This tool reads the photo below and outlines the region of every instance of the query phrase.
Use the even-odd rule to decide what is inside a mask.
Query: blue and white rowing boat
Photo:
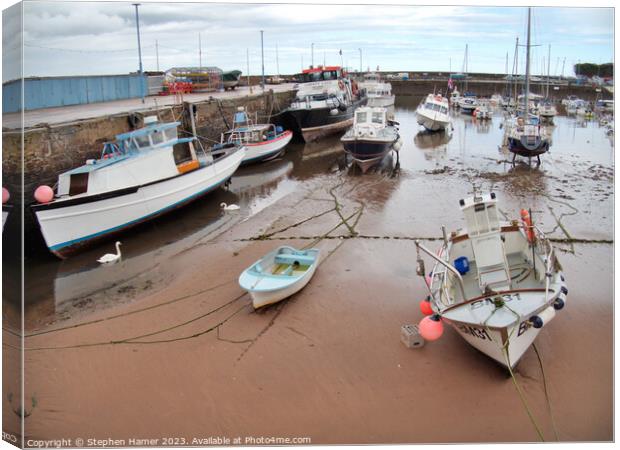
[[[57,189],[51,200],[31,206],[50,252],[62,258],[83,246],[159,216],[188,203],[210,192],[226,182],[239,167],[245,155],[245,147],[232,145],[218,151],[197,152],[194,146],[195,137],[183,138],[178,137],[177,129],[179,122],[159,123],[155,116],[145,117],[143,128],[117,135],[115,143],[105,143],[101,158],[89,160],[84,165],[60,174]]]
[[[239,278],[240,287],[249,292],[252,298],[254,308],[276,303],[294,294],[306,286],[314,274],[319,262],[320,249],[299,250],[286,246],[281,246],[268,254],[243,271]]]

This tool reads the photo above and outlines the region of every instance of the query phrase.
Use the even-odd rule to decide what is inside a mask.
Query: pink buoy
[[[433,314],[434,312],[431,306],[430,299],[430,297],[427,297],[427,298],[421,301],[420,302],[419,306],[422,313],[427,316]]]
[[[54,194],[53,190],[51,187],[44,185],[38,187],[35,191],[34,196],[36,201],[40,203],[48,203],[53,200]]]
[[[2,189],[2,204],[3,204],[7,203],[10,198],[10,194],[8,190],[4,187]]]
[[[432,341],[439,339],[443,333],[443,325],[441,319],[438,315],[431,315],[433,316],[428,316],[422,319],[419,324],[419,330],[420,334],[425,340]]]

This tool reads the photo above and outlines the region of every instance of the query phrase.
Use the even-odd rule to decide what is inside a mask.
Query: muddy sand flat
[[[73,272],[70,260],[54,283],[56,295],[67,290],[67,279],[95,285],[87,301],[104,307],[74,308],[70,314],[50,319],[48,308],[34,308],[27,315],[25,401],[27,439],[181,437],[190,445],[194,437],[310,437],[312,444],[540,441],[511,378],[494,362],[468,345],[449,326],[440,340],[411,351],[400,342],[400,326],[421,320],[417,302],[426,295],[423,280],[415,275],[415,238],[422,238],[431,249],[439,245],[441,223],[451,229],[463,226],[457,201],[475,188],[496,191],[502,211],[513,219],[521,207],[531,207],[537,223],[554,238],[569,287],[568,303],[536,340],[545,375],[544,379],[535,349],[529,349],[516,369],[516,379],[546,441],[609,441],[613,439],[613,247],[612,242],[613,166],[602,164],[595,170],[581,170],[599,162],[582,162],[562,154],[549,155],[542,169],[498,169],[502,156],[450,155],[415,167],[403,149],[400,173],[395,177],[379,172],[361,176],[329,170],[334,158],[312,179],[293,172],[293,179],[270,191],[278,200],[266,205],[248,204],[251,216],[220,214],[207,235],[184,230],[168,240],[184,243],[180,248],[163,241],[153,250],[136,251],[107,273],[95,265],[86,272]],[[321,247],[324,258],[309,286],[288,300],[260,311],[253,311],[250,298],[236,284],[241,271],[275,246],[284,245]],[[6,376],[4,390],[16,395],[3,399],[5,429],[18,431],[19,386]],[[17,338],[4,328],[5,358],[19,359]],[[104,288],[93,282],[104,274],[119,276],[118,283]],[[306,164],[320,166],[319,160],[304,153]],[[125,280],[118,273],[133,273],[134,266],[143,268]],[[171,223],[164,220],[158,223],[160,235]],[[203,205],[188,214],[201,214],[208,209]]]

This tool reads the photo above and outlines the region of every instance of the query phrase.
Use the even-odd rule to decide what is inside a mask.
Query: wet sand
[[[613,439],[613,152],[595,124],[571,129],[571,119],[560,118],[553,149],[540,168],[507,165],[497,139],[498,117],[487,132],[468,118],[458,118],[452,138],[420,136],[407,105],[396,110],[405,145],[400,155],[400,171],[382,170],[362,176],[351,169],[340,170],[335,141],[318,146],[293,146],[283,164],[273,167],[271,184],[251,194],[239,184],[175,218],[168,218],[125,237],[130,253],[117,267],[104,269],[84,262],[108,248],[100,246],[81,258],[60,264],[54,281],[32,286],[42,300],[26,313],[26,437],[31,439],[90,438],[184,438],[189,445],[193,438],[252,436],[310,437],[313,444],[472,442],[527,442],[539,439],[512,381],[498,365],[468,345],[449,326],[440,340],[413,351],[400,343],[400,326],[422,319],[417,303],[426,294],[422,278],[415,276],[415,237],[434,249],[443,223],[450,229],[463,226],[457,201],[476,189],[495,190],[502,210],[513,219],[522,207],[532,207],[534,218],[555,240],[570,290],[567,305],[541,333],[535,343],[543,361],[545,380],[534,349],[529,349],[517,367],[516,379],[546,440],[572,441],[609,441]],[[255,312],[236,280],[241,271],[276,245],[319,246],[324,257],[310,285],[283,303]],[[239,215],[215,209],[222,195],[243,205]],[[16,357],[17,339],[4,329],[5,357]],[[3,401],[5,429],[17,426],[6,397]],[[42,272],[56,263],[49,261],[36,267]],[[5,379],[5,392],[18,389]],[[181,232],[175,222],[185,221],[187,229]],[[584,155],[586,140],[594,150]],[[191,220],[206,226],[192,228]]]

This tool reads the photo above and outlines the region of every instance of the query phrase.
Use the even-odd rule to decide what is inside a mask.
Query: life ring
[[[341,80],[339,80],[338,83],[339,88],[342,90],[344,90],[344,82]]]
[[[525,228],[525,233],[528,240],[528,242],[533,243],[535,240],[535,233],[532,224],[531,218],[528,211],[524,209],[522,209],[520,213],[521,214],[521,218],[524,224]]]

